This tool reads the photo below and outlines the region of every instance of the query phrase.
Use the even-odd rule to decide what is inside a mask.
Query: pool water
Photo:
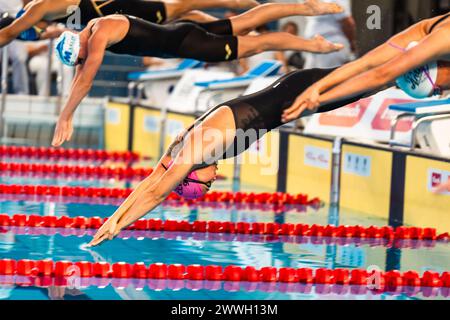
[[[78,261],[105,261],[111,264],[122,261],[129,263],[143,262],[147,265],[158,262],[169,264],[231,265],[260,267],[329,268],[367,268],[375,265],[383,270],[418,271],[434,270],[440,272],[449,270],[450,249],[447,243],[407,243],[392,246],[368,241],[360,242],[319,241],[283,237],[275,239],[260,236],[212,235],[203,234],[125,231],[120,237],[97,248],[86,249],[84,245],[89,242],[95,230],[70,232],[66,230],[41,231],[30,228],[2,228],[0,232],[0,258],[40,260],[44,259]],[[23,279],[15,284],[0,277],[0,299],[90,299],[97,300],[152,299],[199,299],[203,300],[230,299],[266,299],[270,300],[289,299],[401,299],[446,299],[439,289],[424,293],[412,294],[406,292],[390,293],[357,292],[351,288],[311,286],[297,284],[237,283],[189,281],[97,279],[98,283],[86,283],[77,289],[54,285],[48,287],[30,283]],[[256,210],[232,208],[216,209],[197,207],[173,207],[166,205],[157,209],[146,217],[165,219],[194,221],[199,220],[325,224],[329,223],[355,225],[386,225],[383,220],[357,213],[325,206],[319,209],[307,208],[276,214],[269,210]],[[103,205],[85,200],[74,203],[71,199],[29,198],[2,195],[0,199],[0,213],[12,214],[19,213],[61,216],[111,216],[118,204]],[[110,180],[64,180],[10,176],[0,176],[0,183],[97,186],[114,187],[126,186],[121,182]]]

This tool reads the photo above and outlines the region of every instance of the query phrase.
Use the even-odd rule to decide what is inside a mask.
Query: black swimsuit
[[[221,20],[207,23],[180,22],[164,25],[154,24],[132,16],[124,15],[128,19],[130,24],[128,32],[124,39],[106,49],[109,51],[118,54],[125,54],[137,56],[147,56],[165,58],[187,58],[199,60],[207,62],[219,62],[237,59],[237,37],[232,35],[232,28],[230,20]]]
[[[79,6],[80,17],[81,19],[80,23],[84,26],[88,24],[91,20],[108,15],[117,14],[127,14],[138,17],[150,22],[159,24],[165,22],[167,18],[165,4],[162,2],[139,0],[81,0]],[[57,22],[66,24],[71,21],[72,15],[55,20]]]
[[[440,23],[441,23],[449,17],[450,17],[450,13],[449,13],[445,15],[436,21],[431,27],[429,31],[430,34]]]
[[[206,117],[219,108],[223,106],[228,106],[231,110],[233,114],[237,131],[234,142],[223,155],[218,156],[214,161],[235,157],[249,148],[249,146],[261,138],[263,135],[272,130],[283,125],[281,121],[283,111],[291,106],[295,101],[298,95],[315,83],[337,69],[314,69],[295,71],[284,76],[265,89],[253,94],[240,97],[222,104],[212,109],[198,119],[187,131],[188,132],[198,125],[201,124]],[[352,98],[341,99],[320,107],[317,113],[328,112],[355,102],[362,98],[367,94],[360,94]],[[302,115],[302,117],[315,113],[311,111],[305,111]]]

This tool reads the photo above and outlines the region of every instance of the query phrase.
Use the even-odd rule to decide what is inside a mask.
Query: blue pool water
[[[92,238],[84,231],[73,232],[65,230],[41,230],[22,228],[2,228],[0,234],[0,258],[23,259],[44,259],[78,261],[104,261],[111,263],[123,261],[128,263],[143,262],[148,265],[157,262],[168,264],[232,265],[262,267],[271,266],[275,267],[344,268],[350,269],[377,266],[382,270],[419,271],[433,270],[440,272],[449,270],[449,245],[440,243],[409,243],[387,247],[380,243],[347,243],[315,241],[311,240],[302,242],[301,239],[211,235],[181,233],[133,232],[123,233],[121,237],[89,250],[83,246]],[[46,287],[35,285],[14,285],[0,277],[0,299],[111,299],[115,300],[130,299],[271,299],[421,299],[425,298],[446,299],[439,290],[420,294],[356,292],[348,288],[292,285],[268,284],[189,282],[134,280],[99,280],[99,284],[73,289],[55,286]],[[269,210],[239,210],[235,208],[221,209],[162,206],[146,217],[179,220],[204,220],[295,223],[321,224],[336,223],[342,224],[385,225],[386,221],[360,214],[326,207],[318,209],[309,208],[302,212],[293,211],[281,214],[275,214]],[[84,203],[71,203],[62,199],[44,199],[22,198],[15,196],[3,196],[0,200],[0,212],[12,215],[18,213],[47,215],[92,216],[107,217],[115,211],[116,206]],[[0,178],[0,183],[100,186],[117,187],[124,184],[111,181],[55,180],[8,176]]]

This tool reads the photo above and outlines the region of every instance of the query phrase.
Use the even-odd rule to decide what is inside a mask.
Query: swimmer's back
[[[126,54],[140,56],[166,57],[170,57],[168,47],[170,36],[170,32],[168,27],[148,22],[132,16],[124,15],[123,17],[127,18],[129,22],[129,28],[127,33],[121,41],[109,47],[108,51],[118,54]]]

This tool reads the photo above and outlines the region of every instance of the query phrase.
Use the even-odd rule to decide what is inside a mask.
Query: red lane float
[[[137,180],[141,180],[148,176],[153,172],[153,168],[139,168],[107,166],[98,166],[92,165],[86,166],[37,163],[30,164],[26,163],[0,162],[0,174],[6,174],[24,176],[30,175],[34,177],[70,178],[82,180],[83,179],[113,179],[126,181]],[[216,180],[224,180],[225,176],[217,176]]]
[[[430,228],[405,227],[403,226],[395,228],[388,226],[379,227],[375,226],[346,226],[294,224],[262,223],[206,221],[183,221],[151,219],[142,219],[137,221],[125,230],[150,231],[179,232],[208,233],[224,233],[229,234],[252,235],[288,236],[309,237],[345,238],[362,239],[410,240],[448,241],[450,237],[448,233],[445,233],[437,235],[436,229]],[[104,223],[105,219],[98,217],[87,218],[82,216],[74,217],[62,216],[58,218],[45,216],[16,214],[11,217],[5,214],[0,214],[0,226],[31,227],[85,229],[97,229]],[[411,232],[417,232],[418,228],[421,230],[420,237],[411,237]]]
[[[318,201],[310,205],[283,205],[264,203],[235,203],[213,202],[195,202],[180,199],[176,200],[170,200],[164,201],[161,205],[162,208],[175,208],[195,206],[197,208],[202,208],[218,210],[232,210],[270,211],[276,214],[284,213],[288,212],[303,213],[311,212],[311,210],[317,210],[322,207],[322,203]],[[107,198],[69,197],[45,195],[28,195],[24,194],[20,195],[14,194],[0,194],[0,201],[10,201],[14,202],[19,201],[30,201],[44,203],[52,203],[56,202],[61,203],[99,205],[104,205],[119,206],[123,203],[123,198]]]
[[[213,191],[204,195],[203,197],[196,200],[186,200],[179,196],[175,193],[171,193],[166,201],[180,201],[186,204],[203,203],[230,203],[239,204],[243,203],[248,204],[269,204],[274,206],[295,205],[305,205],[318,206],[322,204],[318,198],[310,199],[305,195],[301,194],[293,195],[285,193],[250,193],[238,192],[234,193],[230,192],[225,192]],[[80,187],[33,185],[6,185],[2,184],[0,187],[0,194],[25,195],[52,196],[100,198],[118,198],[122,199],[127,197],[132,193],[133,189],[107,188],[88,188]]]
[[[286,268],[264,267],[259,269],[249,266],[245,268],[238,266],[230,265],[225,267],[214,265],[207,266],[197,265],[191,265],[185,266],[180,264],[168,265],[161,263],[154,263],[147,267],[143,262],[132,264],[124,262],[109,264],[105,262],[94,263],[83,261],[78,262],[42,260],[35,261],[26,259],[21,260],[1,259],[0,264],[0,275],[39,276],[71,277],[76,276],[84,278],[145,279],[163,279],[176,280],[242,282],[291,283],[299,283],[321,285],[350,285],[365,286],[378,284],[377,291],[385,291],[405,287],[450,288],[450,272],[439,273],[432,271],[425,271],[421,277],[417,271],[402,272],[395,270],[384,272],[378,271],[371,272],[361,269],[348,270],[344,269],[333,269],[319,268],[314,270],[310,268]],[[379,279],[374,280],[374,272]]]
[[[28,174],[35,176],[49,176],[61,178],[72,177],[79,179],[84,179],[88,178],[97,179],[109,179],[113,178],[123,180],[138,179],[142,179],[152,173],[154,169],[122,167],[95,166],[93,165],[88,166],[70,165],[51,164],[39,163],[32,164],[24,163],[20,163],[0,162],[0,172],[4,173],[8,172],[21,175]]]
[[[178,291],[183,289],[188,290],[199,290],[214,291],[223,290],[229,292],[235,292],[240,291],[249,292],[253,292],[257,291],[271,293],[275,292],[326,295],[330,294],[337,295],[355,295],[359,296],[370,295],[376,296],[386,292],[393,296],[400,295],[406,295],[412,297],[422,294],[423,297],[430,298],[441,296],[446,298],[450,297],[450,288],[446,287],[439,288],[427,287],[405,287],[386,289],[382,291],[370,289],[366,286],[332,284],[318,285],[310,283],[292,282],[287,283],[283,282],[274,283],[272,282],[250,282],[246,281],[238,282],[230,282],[218,280],[193,281],[189,280],[151,279],[138,278],[132,279],[98,278],[87,278],[80,278],[78,284],[81,289],[93,287],[94,288],[104,288],[110,285],[115,288],[125,288],[131,286],[137,289],[142,289],[147,288],[151,290],[169,290]],[[28,287],[33,286],[45,287],[74,285],[69,278],[48,276],[0,276],[0,285],[14,286],[13,285]]]
[[[94,161],[102,161],[111,160],[113,161],[130,163],[140,160],[140,155],[134,152],[110,152],[103,150],[81,149],[70,149],[56,148],[36,147],[14,146],[6,146],[2,145],[0,148],[0,158],[15,158],[38,159],[53,159],[57,160],[60,159],[71,160]]]
[[[300,244],[329,245],[348,246],[348,245],[392,248],[407,249],[433,248],[439,243],[445,242],[442,239],[433,241],[429,241],[405,239],[355,238],[310,237],[308,236],[293,236],[254,234],[220,233],[195,233],[191,231],[184,231],[166,232],[161,230],[157,231],[141,230],[124,230],[118,236],[119,239],[140,238],[156,239],[160,238],[170,240],[179,238],[185,240],[193,239],[197,241],[238,242],[269,243],[285,243]],[[17,235],[47,236],[58,235],[65,237],[74,236],[80,237],[87,236],[94,236],[97,230],[101,225],[103,219],[95,218],[100,224],[93,228],[81,228],[77,229],[71,228],[41,227],[30,227],[0,226],[0,234],[9,231]]]

